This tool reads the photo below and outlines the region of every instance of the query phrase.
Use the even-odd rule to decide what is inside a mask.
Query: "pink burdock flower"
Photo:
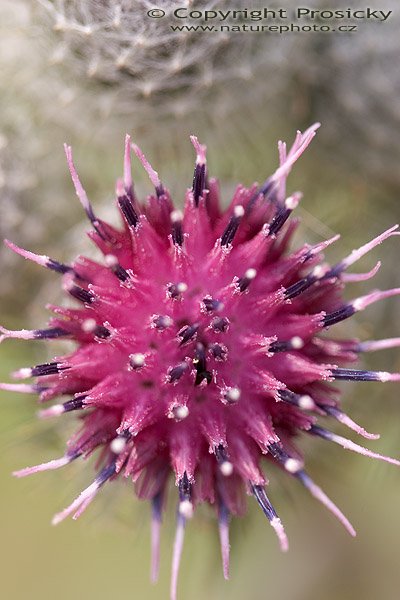
[[[217,180],[208,177],[205,148],[192,136],[196,162],[192,188],[187,191],[183,213],[174,207],[168,192],[139,148],[126,139],[124,177],[116,186],[117,203],[125,225],[119,231],[96,217],[75,169],[70,146],[65,147],[70,172],[78,196],[94,228],[88,235],[104,256],[101,263],[79,256],[70,266],[21,249],[8,241],[10,249],[62,275],[64,291],[78,303],[75,308],[49,306],[53,313],[48,329],[12,331],[2,328],[2,338],[41,339],[72,338],[78,346],[72,354],[14,373],[15,379],[36,378],[33,384],[1,384],[3,389],[39,394],[42,403],[67,394],[71,398],[40,411],[43,419],[79,410],[81,429],[68,442],[65,456],[15,473],[19,476],[57,468],[99,450],[101,468],[93,482],[68,507],[53,518],[55,524],[72,514],[77,519],[105,483],[122,476],[133,480],[138,497],[152,501],[152,578],[157,577],[161,517],[171,472],[175,479],[178,499],[177,530],[173,553],[171,597],[175,598],[185,525],[196,505],[206,501],[217,510],[224,572],[228,577],[229,542],[228,527],[230,516],[245,512],[244,493],[254,496],[275,531],[283,551],[289,547],[283,526],[265,491],[269,462],[277,463],[331,510],[353,536],[353,526],[307,473],[293,439],[300,434],[317,436],[359,453],[399,465],[399,461],[375,453],[317,424],[317,416],[330,416],[366,438],[375,439],[341,410],[333,380],[399,381],[400,374],[345,368],[345,364],[357,360],[358,353],[400,345],[400,338],[371,342],[328,338],[326,330],[378,300],[400,293],[400,289],[376,291],[347,302],[341,299],[345,282],[368,280],[377,272],[380,263],[368,274],[347,274],[347,268],[380,243],[398,232],[394,226],[331,267],[323,260],[322,252],[339,237],[291,252],[287,248],[297,223],[289,220],[301,197],[299,192],[286,197],[286,179],[293,165],[312,140],[318,124],[298,134],[290,151],[279,142],[279,168],[262,186],[238,187],[227,210],[221,210]],[[132,185],[130,157],[132,147],[155,187],[155,193],[140,204]]]

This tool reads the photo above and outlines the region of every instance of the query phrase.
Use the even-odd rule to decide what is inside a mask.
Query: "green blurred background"
[[[0,134],[7,142],[0,145],[2,234],[37,252],[68,260],[79,249],[87,248],[81,212],[68,179],[61,143],[72,142],[81,177],[100,217],[111,212],[114,181],[121,173],[123,135],[127,130],[142,147],[178,200],[190,183],[193,159],[187,135],[194,132],[208,145],[210,172],[219,177],[226,202],[236,182],[262,181],[277,166],[276,140],[292,140],[295,130],[320,119],[323,125],[311,148],[294,169],[288,188],[305,192],[299,213],[303,221],[296,239],[316,242],[339,231],[343,237],[326,255],[333,262],[399,220],[399,122],[398,19],[380,28],[364,28],[355,37],[329,41],[318,35],[280,40],[281,62],[259,66],[249,79],[238,84],[229,109],[217,102],[227,84],[216,81],[209,100],[182,119],[162,114],[141,120],[139,108],[133,101],[130,115],[112,111],[93,126],[89,98],[95,105],[102,88],[84,90],[84,119],[71,128],[80,106],[57,106],[51,81],[70,81],[67,64],[52,71],[43,57],[55,40],[43,12],[31,9],[30,2],[3,2],[0,10],[2,37],[0,63],[8,74],[2,83]],[[232,522],[231,580],[222,580],[215,516],[205,508],[188,524],[179,587],[179,598],[306,600],[396,600],[399,596],[400,517],[398,512],[400,473],[395,467],[356,456],[321,441],[302,443],[311,474],[353,522],[359,534],[354,541],[298,484],[270,467],[270,496],[284,523],[290,539],[290,553],[282,556],[270,527],[250,498],[247,518]],[[37,422],[34,397],[2,393],[1,404],[1,597],[12,600],[128,597],[156,599],[168,597],[171,552],[174,532],[174,504],[171,500],[163,528],[160,584],[149,584],[149,508],[135,499],[129,486],[117,481],[105,488],[81,520],[51,527],[50,518],[92,480],[92,465],[75,464],[63,470],[17,481],[10,476],[13,470],[62,455],[64,442],[74,427],[74,417],[68,414],[62,422]],[[1,324],[10,328],[44,326],[47,318],[43,305],[60,298],[57,276],[23,261],[13,262],[2,252],[0,304]],[[400,457],[398,386],[394,384],[344,384],[344,408],[370,431],[382,433],[382,439],[368,444],[374,450]],[[373,306],[337,332],[370,340],[400,335],[399,304],[395,298]],[[398,241],[394,237],[361,261],[354,270],[369,270],[380,258],[384,263],[374,282],[348,286],[348,299],[373,287],[400,286]],[[30,344],[8,340],[0,346],[0,379],[7,382],[12,369],[46,361],[51,350],[40,342]],[[400,370],[400,353],[396,350],[368,355],[363,363],[375,369]],[[135,178],[143,194],[151,189],[135,164]],[[377,70],[380,76],[378,100],[364,82],[375,81]],[[339,46],[346,49],[347,59],[336,60]],[[236,109],[242,90],[247,102]],[[256,98],[247,92],[254,85]],[[358,106],[353,99],[359,88]],[[74,86],[83,85],[77,76]]]

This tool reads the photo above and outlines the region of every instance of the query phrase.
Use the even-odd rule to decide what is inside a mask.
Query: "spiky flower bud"
[[[0,384],[2,389],[39,394],[42,403],[67,394],[71,398],[41,410],[41,418],[57,417],[73,411],[81,415],[81,430],[69,440],[64,457],[16,472],[17,477],[63,466],[99,451],[101,467],[93,482],[65,509],[53,518],[54,525],[71,515],[76,519],[88,506],[104,484],[125,476],[134,482],[137,495],[152,502],[153,579],[157,576],[160,523],[171,473],[176,483],[178,504],[170,598],[176,599],[177,578],[185,526],[199,503],[206,502],[215,507],[219,523],[224,575],[228,576],[229,544],[228,525],[230,516],[245,512],[244,493],[254,496],[278,536],[282,550],[289,548],[284,528],[264,489],[270,462],[276,463],[303,485],[335,515],[352,536],[354,527],[306,472],[302,455],[294,443],[298,435],[316,436],[338,444],[347,449],[398,465],[400,461],[375,453],[317,424],[318,416],[328,416],[368,439],[379,437],[364,430],[342,411],[332,382],[339,380],[400,381],[400,374],[343,367],[357,359],[359,353],[400,345],[400,338],[364,342],[326,337],[326,330],[378,300],[400,294],[400,288],[374,292],[349,301],[342,300],[343,283],[372,278],[380,264],[368,274],[349,274],[346,269],[384,240],[398,234],[396,225],[332,266],[323,261],[323,251],[339,237],[290,252],[287,247],[297,224],[289,218],[301,199],[301,193],[286,194],[286,179],[293,165],[312,140],[318,124],[303,133],[298,132],[291,150],[279,142],[279,168],[260,186],[238,186],[228,209],[221,209],[218,184],[208,173],[205,147],[192,135],[196,156],[193,185],[187,192],[183,213],[174,207],[168,191],[140,149],[126,138],[123,179],[116,183],[116,201],[124,223],[120,231],[97,217],[76,172],[70,146],[64,147],[75,191],[94,229],[88,235],[105,257],[101,263],[80,256],[70,265],[22,249],[10,242],[5,242],[16,253],[62,275],[64,292],[76,302],[76,308],[50,306],[54,314],[47,329],[11,331],[1,327],[2,338],[74,340],[78,348],[70,354],[14,373],[16,379],[34,378],[35,383]],[[156,191],[143,202],[139,201],[131,179],[131,147],[147,172]]]

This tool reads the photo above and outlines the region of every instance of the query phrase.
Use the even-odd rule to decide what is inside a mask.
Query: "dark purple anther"
[[[63,368],[59,363],[55,362],[50,362],[38,365],[37,365],[31,369],[31,376],[37,377],[57,374],[63,370],[69,368],[65,366]]]
[[[224,306],[222,302],[209,296],[208,296],[204,298],[203,297],[202,304],[207,312],[216,312],[220,311],[223,307]]]
[[[397,379],[390,374],[390,373],[379,371],[362,370],[342,368],[331,369],[332,376],[335,380],[360,381],[379,381],[383,382]]]
[[[183,476],[179,481],[178,486],[179,494],[179,498],[180,502],[182,502],[186,500],[191,500],[192,485],[191,484],[188,478],[186,471],[185,471]]]
[[[268,234],[269,236],[276,235],[282,227],[289,217],[292,211],[286,207],[278,209],[278,210],[269,227]]]
[[[277,518],[277,514],[274,508],[268,498],[265,491],[264,487],[260,485],[256,485],[250,482],[250,485],[252,492],[264,513],[267,517],[270,522],[273,518]]]
[[[160,331],[164,331],[164,330],[169,328],[173,323],[173,322],[172,318],[167,315],[155,315],[152,319],[152,326]]]
[[[188,369],[188,364],[187,362],[183,362],[171,368],[168,373],[169,381],[171,383],[177,382]]]
[[[129,278],[129,274],[120,264],[117,257],[112,254],[107,254],[105,257],[105,263],[115,275],[121,282],[125,282]]]
[[[188,325],[184,327],[179,331],[178,335],[181,339],[179,346],[180,345],[181,346],[190,341],[195,337],[199,328],[199,324],[196,323],[192,325]]]
[[[157,198],[160,199],[165,195],[165,190],[161,183],[155,187],[155,190]]]
[[[257,275],[257,271],[253,268],[248,268],[243,277],[239,278],[237,281],[237,285],[238,289],[241,293],[246,292],[250,285],[250,284],[256,276]]]
[[[68,401],[63,404],[63,412],[71,412],[73,411],[82,409],[84,405],[84,401],[87,396],[88,395],[81,395],[75,397]]]
[[[95,482],[99,487],[101,486],[113,476],[116,472],[116,462],[115,460],[112,462],[107,466],[103,468],[97,476],[95,480]]]
[[[180,298],[181,298],[182,294],[187,291],[187,286],[185,283],[181,282],[182,283],[173,284],[169,284],[167,288],[168,293],[169,297],[176,300]]]
[[[200,385],[205,379],[208,385],[212,380],[212,373],[206,369],[206,357],[204,345],[199,342],[196,347],[195,356],[193,360],[193,364],[196,369],[196,373],[195,386]]]
[[[113,273],[117,276],[116,277],[122,282],[125,282],[129,277],[129,275],[127,271],[120,265],[119,264],[112,268]]]
[[[195,205],[198,206],[200,198],[203,193],[205,188],[206,174],[206,165],[202,163],[200,164],[196,164],[194,172],[192,189]]]
[[[223,361],[227,360],[227,356],[228,352],[227,347],[223,345],[218,343],[212,343],[214,344],[210,344],[208,348],[213,357],[218,361]]]
[[[74,272],[74,269],[70,266],[63,263],[57,261],[53,259],[49,258],[46,264],[46,267],[58,273],[62,274]]]
[[[91,304],[94,300],[94,298],[90,291],[86,290],[83,288],[74,284],[73,284],[69,286],[67,290],[70,294],[72,296],[76,299],[86,304]]]
[[[290,342],[284,341],[277,341],[275,342],[274,342],[269,346],[268,351],[272,353],[277,353],[285,351],[286,351],[292,348]]]
[[[228,318],[226,317],[214,317],[211,322],[211,328],[216,332],[224,333],[228,331],[230,322]]]
[[[125,195],[118,198],[118,203],[123,214],[129,226],[134,228],[137,226],[139,218],[129,197]]]
[[[348,318],[352,316],[356,312],[352,304],[348,304],[335,311],[331,313],[326,314],[323,320],[323,326],[328,327]]]
[[[106,338],[110,337],[111,333],[107,328],[101,325],[97,325],[93,331],[94,336],[101,339],[108,339]]]
[[[226,228],[221,237],[221,246],[225,247],[230,245],[234,238],[239,226],[243,216],[245,212],[243,206],[237,204],[234,208],[233,214]]]
[[[288,287],[285,292],[285,299],[291,299],[297,296],[307,289],[316,281],[317,281],[317,277],[316,277],[311,274],[306,277],[300,280],[294,284]]]
[[[183,244],[183,237],[182,220],[180,219],[172,220],[171,218],[172,222],[172,240],[176,247],[177,246],[182,246]],[[174,213],[180,212],[178,211],[174,211]]]
[[[41,330],[35,330],[34,333],[34,338],[37,339],[55,339],[67,336],[71,334],[66,330],[62,328],[58,327],[54,327],[54,328],[45,329]]]
[[[229,458],[225,447],[221,444],[219,444],[216,448],[215,446],[214,452],[217,462],[220,464],[224,463],[229,462]]]
[[[283,401],[294,406],[296,406],[304,410],[311,410],[315,409],[315,403],[313,399],[307,394],[298,394],[286,389],[278,391],[277,396]]]
[[[262,196],[264,200],[268,200],[275,203],[275,196],[276,180],[270,177],[264,183],[253,195],[250,199],[247,205],[245,210],[246,214],[250,214],[259,197]]]

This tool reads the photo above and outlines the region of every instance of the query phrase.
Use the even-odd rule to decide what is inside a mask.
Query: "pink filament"
[[[196,164],[202,165],[206,164],[206,146],[199,143],[197,136],[191,135],[190,138],[196,152]]]
[[[142,151],[137,145],[132,143],[131,146],[136,155],[142,164],[155,188],[160,187],[161,183],[158,174],[152,167]]]
[[[159,574],[160,552],[160,538],[161,522],[158,516],[153,515],[151,521],[151,579],[152,583],[156,583],[158,579]]]
[[[345,528],[350,534],[350,535],[355,536],[356,532],[351,524],[348,520],[340,510],[330,499],[323,491],[318,485],[317,485],[307,476],[305,484],[307,488],[314,497],[328,508],[328,509],[342,524]]]
[[[64,144],[64,148],[67,160],[67,162],[76,193],[85,211],[87,212],[91,210],[91,206],[86,193],[81,183],[73,161],[72,148],[66,144]]]
[[[127,134],[125,138],[125,142],[124,165],[124,186],[126,191],[132,190],[132,185],[131,162],[131,140],[129,135]]]
[[[48,470],[54,470],[63,467],[71,462],[71,458],[69,456],[65,456],[58,459],[54,459],[48,462],[40,464],[35,466],[29,467],[13,472],[13,475],[19,478],[34,474],[40,472]]]
[[[182,516],[178,516],[178,520],[177,524],[175,537],[173,549],[172,568],[171,574],[170,593],[170,600],[177,600],[177,586],[179,570],[181,558],[183,547],[185,528],[185,520]]]
[[[288,539],[281,521],[278,517],[274,517],[271,521],[270,523],[273,528],[274,529],[279,541],[282,552],[287,552],[289,548],[289,546]]]
[[[223,570],[223,574],[225,579],[229,579],[229,556],[230,552],[229,533],[229,524],[227,519],[220,519],[219,524],[219,532],[221,551]]]
[[[89,486],[65,509],[53,517],[52,522],[53,525],[57,525],[72,513],[76,511],[80,514],[78,510],[81,505],[84,504],[85,509],[88,504],[87,500],[91,501],[97,493],[99,489],[98,483],[94,482]]]
[[[368,457],[384,461],[395,465],[400,466],[400,461],[396,459],[383,455],[374,452],[357,444],[350,440],[341,436],[332,433],[329,439],[335,443],[339,444],[345,449],[355,452]]]
[[[346,283],[366,281],[374,277],[380,268],[382,262],[378,261],[374,268],[369,271],[370,272],[365,273],[355,274],[351,274],[343,273],[341,276],[342,281]]]

